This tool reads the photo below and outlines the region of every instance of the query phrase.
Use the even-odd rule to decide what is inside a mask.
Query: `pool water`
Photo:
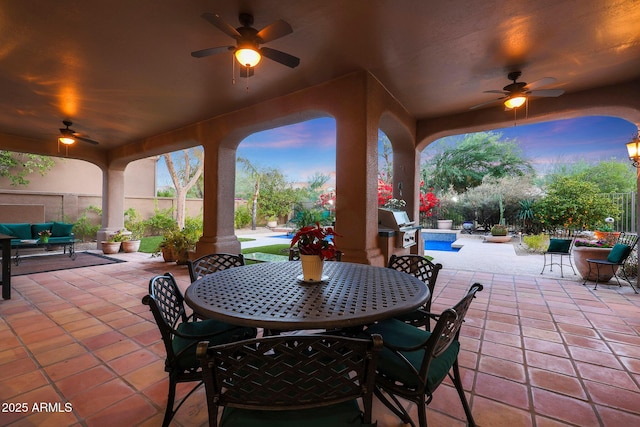
[[[452,242],[448,241],[428,240],[424,240],[424,249],[427,250],[445,251],[454,252],[458,252],[460,248],[452,248]]]

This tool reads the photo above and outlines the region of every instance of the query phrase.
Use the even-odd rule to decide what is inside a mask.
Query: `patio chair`
[[[431,295],[428,301],[418,309],[413,312],[397,316],[396,318],[417,327],[424,327],[428,332],[430,329],[430,317],[431,303],[438,274],[443,267],[440,263],[435,264],[423,256],[419,255],[391,255],[387,267],[410,274],[423,281],[429,289]]]
[[[191,283],[207,274],[213,273],[222,270],[235,267],[244,266],[245,264],[244,256],[241,254],[214,253],[205,255],[194,260],[188,260],[187,264],[191,281]]]
[[[371,425],[372,403],[377,355],[382,347],[382,338],[377,335],[364,339],[318,334],[308,334],[257,338],[231,344],[211,346],[206,341],[198,344],[197,355],[202,366],[209,417],[209,426],[218,426],[218,407],[223,407],[219,425],[223,427],[244,426],[340,426]],[[361,398],[362,410],[357,404]]]
[[[477,283],[472,285],[466,296],[452,308],[447,309],[438,316],[432,332],[426,331],[395,319],[386,320],[373,325],[366,331],[382,335],[384,342],[384,347],[379,356],[376,380],[376,396],[405,423],[416,425],[398,399],[398,397],[414,402],[417,406],[419,427],[427,427],[426,406],[432,401],[434,392],[448,375],[456,388],[466,415],[469,426],[476,426],[466,398],[459,373],[458,356],[460,350],[459,331],[467,311],[476,293],[484,288]]]
[[[589,267],[589,271],[585,278],[583,285],[587,282],[586,278],[590,277],[593,265],[596,269],[596,279],[594,289],[597,289],[600,277],[600,271],[601,267],[605,268],[609,266],[619,286],[622,286],[617,273],[621,271],[624,278],[630,285],[637,295],[638,291],[632,282],[628,277],[625,268],[626,262],[636,246],[638,241],[638,236],[627,233],[622,233],[608,255],[607,259],[587,259]]]
[[[184,299],[178,287],[174,277],[170,272],[163,275],[151,278],[149,285],[149,294],[142,299],[142,303],[149,306],[159,329],[166,350],[165,371],[169,373],[169,388],[163,426],[168,426],[174,415],[186,400],[202,383],[202,372],[196,356],[196,348],[199,341],[205,340],[219,344],[251,338],[257,335],[256,329],[243,327],[237,327],[213,320],[193,321],[193,317],[187,316],[184,305]],[[177,383],[198,381],[197,385],[188,393],[174,409],[174,403]]]
[[[563,230],[550,235],[550,241],[547,250],[543,253],[544,257],[544,263],[543,268],[540,274],[543,274],[548,265],[551,273],[554,265],[559,266],[560,268],[562,278],[564,277],[563,272],[563,266],[568,265],[573,271],[576,274],[571,257],[571,251],[575,240],[573,234],[573,230]],[[554,256],[559,257],[559,262],[554,262]],[[568,264],[564,263],[567,259]]]

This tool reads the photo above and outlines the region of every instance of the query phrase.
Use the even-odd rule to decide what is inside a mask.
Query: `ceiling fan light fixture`
[[[261,60],[262,56],[257,50],[253,48],[248,47],[246,48],[238,48],[235,52],[235,56],[238,61],[242,66],[249,67],[255,67]]]
[[[526,102],[526,97],[522,95],[514,95],[516,96],[511,96],[504,101],[504,104],[506,108],[512,109],[520,107]]]
[[[71,145],[75,143],[75,139],[71,137],[66,136],[62,136],[58,138],[58,140],[59,142],[66,145]]]

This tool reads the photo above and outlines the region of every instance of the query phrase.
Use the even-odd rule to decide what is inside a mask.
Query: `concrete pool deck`
[[[521,244],[515,235],[511,243],[485,243],[483,235],[475,235],[459,234],[453,245],[461,249],[457,252],[451,252],[431,250],[426,250],[424,254],[434,257],[434,262],[441,263],[445,269],[460,270],[501,274],[539,276],[544,263],[542,255],[534,254],[519,255],[516,251],[516,245]],[[287,239],[277,237],[287,233],[280,231],[273,232],[267,229],[258,230],[245,230],[238,232],[238,236],[257,239],[249,242],[242,242],[242,249],[247,248],[288,242]],[[578,282],[582,282],[581,276],[575,274],[569,269],[565,268],[564,280],[574,280]],[[561,278],[559,267],[555,267],[553,273],[546,269],[544,276],[550,278]],[[451,230],[440,230],[444,233],[456,233]],[[428,230],[433,233],[438,230]]]

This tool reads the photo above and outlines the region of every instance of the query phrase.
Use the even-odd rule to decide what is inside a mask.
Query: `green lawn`
[[[280,255],[288,255],[288,251],[290,246],[289,244],[273,244],[275,245],[260,246],[262,247],[247,248],[242,250],[243,254],[255,252],[260,252],[273,254]]]
[[[141,243],[139,251],[146,253],[154,253],[163,239],[163,236],[151,236],[149,237],[144,237],[141,239]],[[256,239],[250,238],[237,238],[241,242],[252,241]],[[252,252],[258,251],[263,252],[267,252],[262,250],[255,250]],[[278,244],[273,246],[279,246]]]

